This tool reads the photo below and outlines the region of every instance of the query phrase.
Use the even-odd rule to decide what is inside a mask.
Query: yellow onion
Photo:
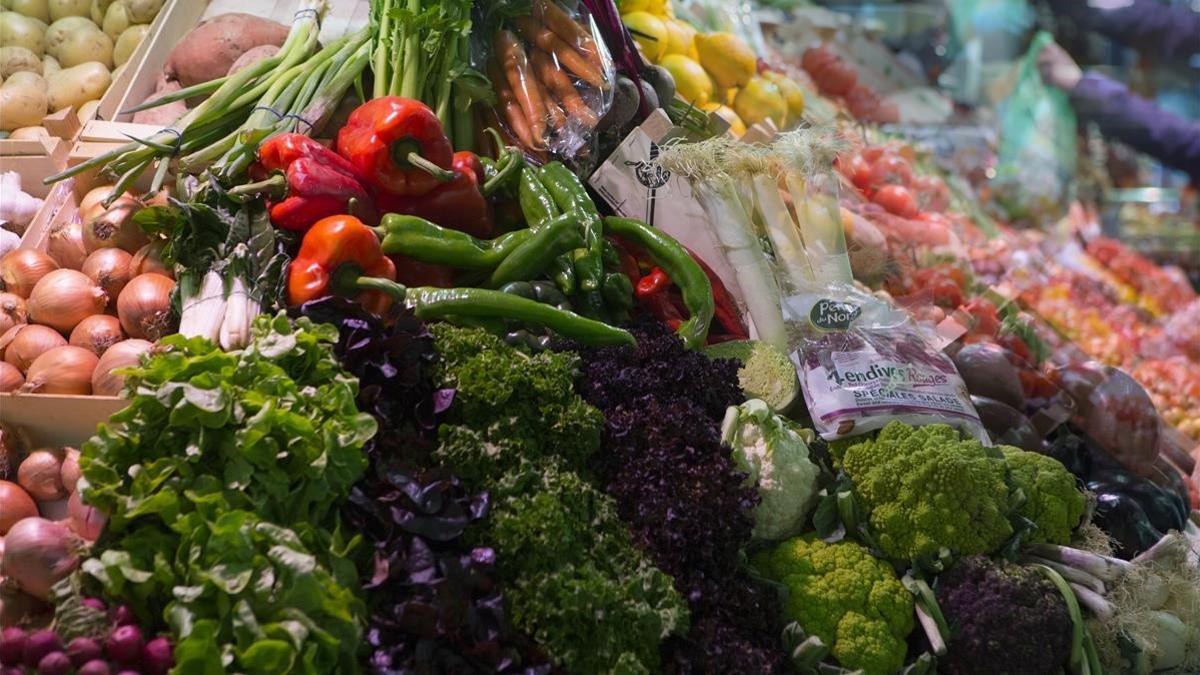
[[[135,253],[130,264],[130,271],[132,276],[148,273],[154,273],[163,275],[173,279],[174,277],[173,270],[163,262],[161,256],[166,243],[164,240],[158,239],[144,246]]]
[[[137,339],[129,339],[118,343],[110,347],[99,359],[92,376],[92,394],[99,396],[119,396],[124,388],[125,377],[113,371],[139,365],[141,356],[150,352],[153,348],[153,344],[145,340]]]
[[[22,386],[21,392],[28,393],[79,395],[91,395],[91,380],[99,358],[94,353],[81,347],[67,345],[49,350],[33,361],[26,374],[26,383]]]
[[[0,292],[0,335],[4,334],[13,327],[27,323],[28,319],[27,308],[24,299],[14,293]]]
[[[90,190],[80,201],[78,212],[83,222],[89,222],[105,212],[104,202],[113,192],[116,186],[109,184],[99,186]],[[121,198],[133,199],[133,194],[127,191],[121,195]]]
[[[143,195],[142,199],[144,206],[168,206],[169,204],[170,193],[168,188],[164,187],[152,195]]]
[[[67,345],[67,340],[55,330],[46,326],[36,325],[27,325],[14,328],[10,333],[15,333],[5,347],[4,352],[4,360],[21,371],[26,372],[35,359],[51,349]],[[6,332],[6,338],[11,336]]]
[[[170,304],[170,296],[175,286],[175,282],[162,274],[147,273],[133,278],[119,295],[117,305],[117,313],[126,334],[133,338],[156,340],[174,331]]]
[[[58,269],[59,265],[47,254],[39,250],[28,248],[19,248],[10,252],[0,260],[0,290],[7,291],[23,298],[28,298],[39,280],[54,270]]]
[[[24,518],[34,517],[38,515],[37,507],[32,497],[19,485],[11,481],[0,480],[0,535],[6,535],[11,527]]]
[[[51,258],[55,260],[59,266],[71,269],[80,269],[87,255],[83,240],[83,223],[77,214],[69,220],[60,222],[53,227],[48,237],[47,252]]]
[[[124,335],[119,319],[113,315],[98,314],[86,318],[73,329],[70,335],[69,344],[90,350],[98,356],[102,356],[108,348],[124,339]]]
[[[33,289],[27,304],[30,318],[33,322],[49,326],[67,334],[80,322],[89,316],[104,312],[108,299],[106,293],[83,273],[75,270],[59,269],[44,276]]]
[[[20,370],[16,367],[6,362],[0,361],[0,393],[16,391],[24,382],[24,378]]]
[[[83,231],[83,239],[85,248],[90,254],[100,249],[116,247],[133,252],[148,242],[148,238],[131,218],[141,207],[141,203],[134,198],[122,196],[100,215],[90,220],[85,220]]]
[[[61,472],[64,455],[59,451],[48,447],[32,451],[23,461],[18,468],[17,483],[37,501],[50,501],[64,498],[68,494],[62,483]]]
[[[121,291],[132,277],[131,264],[132,256],[127,252],[118,248],[104,248],[91,253],[84,262],[79,270],[99,286],[106,294],[110,303],[115,302]]]

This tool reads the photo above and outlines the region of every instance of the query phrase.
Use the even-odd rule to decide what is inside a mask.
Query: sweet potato
[[[237,58],[231,66],[227,74],[231,75],[260,60],[274,55],[279,52],[279,47],[274,45],[260,45],[247,51]]]
[[[238,13],[226,13],[203,22],[190,32],[173,49],[166,65],[166,72],[169,78],[177,81],[185,87],[194,85],[224,76],[239,57],[250,49],[263,45],[281,46],[286,39],[290,28],[279,23],[248,14]]]
[[[188,108],[184,101],[175,101],[165,105],[140,111],[134,114],[132,121],[139,124],[150,124],[164,126],[169,126],[188,112]],[[181,85],[176,81],[167,79],[165,73],[159,75],[155,92],[148,96],[146,100],[151,101],[164,95],[182,89]]]

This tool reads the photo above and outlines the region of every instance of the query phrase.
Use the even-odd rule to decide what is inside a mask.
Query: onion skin
[[[103,513],[94,507],[84,504],[79,492],[75,491],[69,496],[67,508],[69,526],[76,534],[88,541],[95,541],[100,535],[107,520]]]
[[[138,339],[129,339],[116,344],[109,348],[99,360],[93,373],[92,382],[92,394],[99,396],[120,396],[124,387],[124,377],[112,371],[138,365],[142,354],[149,353],[153,348],[153,343]]]
[[[170,296],[175,286],[175,281],[163,275],[151,273],[137,276],[128,283],[118,298],[117,307],[118,316],[127,335],[133,338],[156,340],[174,331],[170,305]]]
[[[76,491],[78,482],[81,476],[81,468],[79,463],[80,453],[78,449],[71,447],[65,447],[63,460],[60,473],[63,486],[67,492],[72,493]]]
[[[4,575],[12,579],[27,593],[38,599],[46,600],[53,585],[67,576],[78,567],[77,540],[67,526],[38,517],[32,517],[21,520],[9,530],[5,540],[6,550],[0,569]]]
[[[25,393],[76,395],[88,395],[92,393],[91,380],[99,358],[90,351],[81,347],[67,345],[50,350],[38,357],[29,368],[26,374],[26,382],[21,391]]]
[[[138,200],[130,197],[122,196],[112,203],[110,207],[98,216],[90,220],[85,218],[85,224],[83,228],[83,240],[85,248],[90,254],[103,248],[119,248],[129,251],[135,251],[149,241],[148,237],[131,218],[142,206]]]
[[[132,276],[150,273],[160,274],[175,279],[174,272],[162,260],[161,256],[166,244],[164,240],[158,239],[144,246],[135,253],[130,264],[130,271]]]
[[[18,484],[37,501],[50,501],[64,498],[68,494],[62,483],[61,474],[63,458],[61,451],[44,448],[30,453],[18,468]]]
[[[0,361],[0,393],[16,391],[24,384],[24,378],[20,370],[14,366],[6,362]]]
[[[28,314],[25,300],[14,293],[2,292],[0,296],[0,336],[15,326],[28,323]]]
[[[5,349],[4,356],[6,362],[25,372],[38,357],[51,349],[67,345],[67,340],[60,334],[50,327],[38,325],[27,325],[16,329],[17,332]]]
[[[19,248],[10,252],[0,260],[0,289],[14,294],[27,300],[39,280],[51,272],[58,269],[59,265],[47,254],[35,249]]]
[[[36,504],[31,496],[18,484],[8,481],[0,481],[0,535],[7,535],[12,526],[23,519],[37,516],[38,512]]]
[[[72,269],[79,269],[88,255],[83,242],[83,224],[77,213],[71,220],[57,224],[48,235],[47,252],[61,267]]]
[[[114,316],[103,314],[98,314],[86,318],[82,321],[72,330],[69,340],[69,344],[87,349],[100,356],[111,346],[121,341],[125,338],[119,319]]]
[[[75,270],[58,269],[42,277],[34,288],[27,302],[30,318],[33,322],[51,327],[67,335],[80,322],[89,316],[103,312],[108,302],[107,294],[83,273]]]
[[[88,191],[80,201],[79,206],[79,213],[84,221],[89,221],[104,212],[104,208],[102,202],[112,194],[116,186],[112,184],[97,186]],[[133,199],[133,194],[127,191],[120,196],[123,198]]]
[[[116,299],[120,292],[132,277],[131,264],[132,256],[127,252],[118,248],[105,248],[90,254],[84,262],[80,270],[106,293],[111,305]]]

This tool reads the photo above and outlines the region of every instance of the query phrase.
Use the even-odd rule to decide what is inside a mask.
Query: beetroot
[[[68,644],[66,652],[74,665],[81,666],[89,662],[103,657],[103,650],[97,641],[93,639],[84,637],[74,639]]]
[[[169,640],[165,637],[158,637],[149,641],[144,647],[142,657],[142,667],[146,675],[165,675],[174,667],[173,651]]]
[[[118,626],[109,636],[105,645],[105,652],[110,659],[122,665],[137,665],[140,661],[144,645],[144,640],[140,629],[133,625]]]
[[[24,645],[22,656],[22,663],[29,668],[36,668],[43,657],[52,652],[62,651],[63,646],[61,640],[55,632],[48,630],[41,630],[29,635]]]
[[[78,671],[77,675],[110,675],[111,671],[107,663],[100,659],[87,662]]]
[[[22,662],[23,652],[27,637],[26,631],[17,627],[9,627],[0,632],[0,664],[7,666],[17,666]]]
[[[37,675],[70,675],[73,669],[70,658],[63,651],[56,651],[48,654],[39,661],[37,668]]]

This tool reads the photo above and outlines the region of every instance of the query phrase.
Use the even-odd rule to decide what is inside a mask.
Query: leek
[[[217,342],[224,319],[226,305],[225,288],[225,281],[216,269],[210,269],[205,274],[197,293],[183,300],[179,333],[186,337],[203,337]]]

